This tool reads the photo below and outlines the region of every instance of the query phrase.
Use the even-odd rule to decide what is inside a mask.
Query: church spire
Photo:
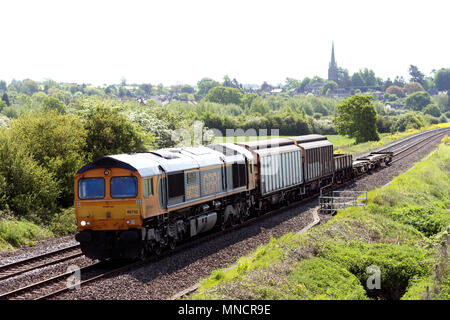
[[[332,45],[331,60],[329,65],[328,74],[328,80],[331,80],[337,82],[338,80],[338,69],[337,64],[335,60],[334,44],[334,40],[332,43]]]
[[[331,65],[336,66],[335,58],[334,49],[334,41],[332,41],[332,46],[331,61]]]

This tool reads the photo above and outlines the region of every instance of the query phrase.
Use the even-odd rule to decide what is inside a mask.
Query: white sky
[[[433,68],[450,67],[449,15],[450,2],[445,0],[410,1],[396,0],[359,1],[343,0],[276,1],[226,0],[103,1],[95,0],[50,1],[0,0],[0,79],[8,81],[29,78],[40,81],[49,78],[57,81],[100,84],[119,83],[122,76],[130,83],[174,84],[179,83],[195,84],[204,77],[222,80],[225,73],[243,83],[284,83],[286,77],[299,78],[316,75],[326,78],[331,49],[331,41],[335,40],[335,49],[338,66],[347,68],[351,74],[364,66],[373,69],[377,76],[384,78],[402,75],[408,79],[408,65],[415,64],[427,76]]]

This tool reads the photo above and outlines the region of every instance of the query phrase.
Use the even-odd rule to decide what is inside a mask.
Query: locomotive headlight
[[[86,221],[82,220],[80,223],[80,224],[83,228],[86,224]]]
[[[90,221],[87,221],[86,224],[88,226],[91,224]]]
[[[130,224],[130,221],[128,220],[126,220],[126,224]]]

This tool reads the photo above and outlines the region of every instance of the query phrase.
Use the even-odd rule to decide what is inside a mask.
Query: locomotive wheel
[[[139,260],[143,260],[142,261],[146,260],[148,252],[147,251],[146,247],[144,246],[143,245],[139,251],[139,255],[138,256]]]
[[[162,249],[161,245],[157,244],[154,248],[155,255],[160,256],[162,253]]]
[[[170,250],[174,250],[176,247],[176,240],[173,238],[169,240],[169,246]]]

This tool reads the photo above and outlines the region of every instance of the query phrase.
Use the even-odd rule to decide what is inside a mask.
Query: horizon
[[[352,0],[337,3],[327,0],[310,3],[301,3],[284,0],[275,4],[267,1],[231,1],[226,4],[201,0],[188,2],[175,0],[162,2],[143,3],[129,0],[125,6],[116,1],[78,2],[74,5],[48,0],[39,3],[22,0],[2,2],[2,11],[7,13],[0,23],[0,28],[5,31],[2,38],[4,46],[0,56],[0,79],[5,81],[30,79],[41,82],[48,79],[63,83],[87,83],[97,86],[117,84],[125,77],[127,84],[150,83],[155,86],[161,83],[166,86],[185,84],[195,86],[204,76],[220,82],[226,74],[244,84],[260,85],[265,81],[273,85],[284,84],[287,77],[298,79],[316,76],[326,79],[331,55],[331,47],[334,40],[337,66],[348,70],[350,75],[364,68],[373,70],[376,76],[384,80],[402,76],[408,81],[408,65],[415,65],[427,76],[435,69],[450,67],[448,58],[449,46],[445,40],[447,3],[437,0],[432,0],[424,6],[418,1],[380,1],[373,5]]]

